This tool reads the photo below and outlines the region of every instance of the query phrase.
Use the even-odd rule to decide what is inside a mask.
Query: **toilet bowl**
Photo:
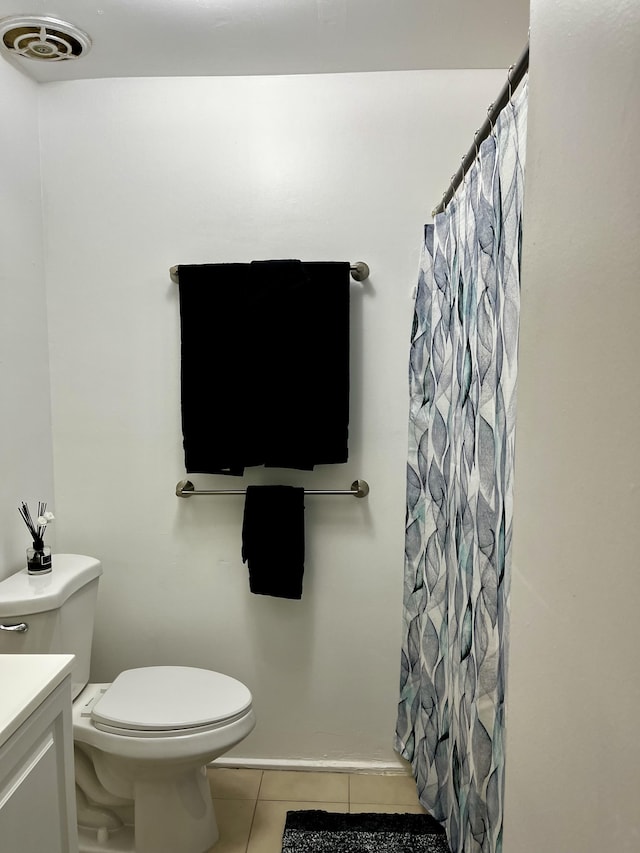
[[[26,569],[0,582],[0,623],[10,630],[0,631],[0,653],[75,653],[73,678],[73,730],[80,853],[206,853],[219,838],[205,766],[243,740],[255,726],[251,692],[240,681],[212,670],[180,666],[156,666],[125,670],[110,684],[87,683],[97,585],[102,569],[98,560],[80,555],[53,555],[53,573],[41,578],[27,575]]]

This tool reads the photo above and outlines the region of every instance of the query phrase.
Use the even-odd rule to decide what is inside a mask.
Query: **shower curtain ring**
[[[494,131],[494,126],[492,120],[492,111],[494,107],[494,103],[492,102],[489,106],[487,110],[487,114],[489,123],[490,125],[492,135]]]
[[[479,156],[479,150],[477,142],[477,138],[479,133],[479,129],[474,132],[474,141],[475,155],[477,159]]]
[[[511,76],[513,69],[514,71],[515,65],[513,64],[509,66],[508,73],[508,85],[509,99],[509,103],[511,103],[512,99],[512,85]]]

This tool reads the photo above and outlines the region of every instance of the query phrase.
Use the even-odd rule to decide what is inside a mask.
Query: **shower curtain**
[[[526,80],[516,99],[503,110],[453,202],[426,227],[410,349],[410,409],[405,554],[404,621],[400,693],[395,748],[412,765],[421,802],[430,814],[445,824],[452,853],[501,853],[504,779],[505,682],[507,663],[515,408],[527,91]]]

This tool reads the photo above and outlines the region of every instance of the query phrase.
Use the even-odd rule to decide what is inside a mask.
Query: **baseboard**
[[[408,775],[410,771],[408,763],[400,759],[383,761],[339,760],[282,759],[266,758],[238,758],[223,756],[210,765],[216,767],[269,770],[362,773],[371,773],[393,775]]]

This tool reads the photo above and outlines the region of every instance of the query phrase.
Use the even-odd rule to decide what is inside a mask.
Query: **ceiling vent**
[[[91,39],[87,34],[69,23],[50,17],[24,16],[13,16],[0,19],[0,46],[13,55],[21,56],[29,59],[43,61],[58,61],[78,58],[86,54],[91,46]]]

